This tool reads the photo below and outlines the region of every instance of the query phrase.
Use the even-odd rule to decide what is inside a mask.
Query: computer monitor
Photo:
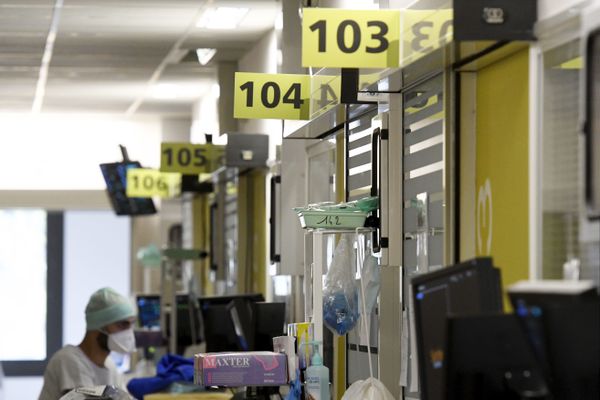
[[[206,346],[206,352],[241,351],[233,322],[226,304],[215,304],[202,306],[202,313],[204,321],[204,331]]]
[[[185,347],[197,344],[203,341],[204,332],[203,325],[203,317],[201,313],[198,301],[195,296],[187,295],[176,295],[177,307],[176,321],[177,327],[177,350],[178,354],[183,354]]]
[[[273,351],[273,337],[285,335],[285,303],[279,302],[258,302],[253,304],[254,334],[254,345],[253,347],[255,351]]]
[[[591,282],[545,281],[522,282],[509,288],[509,296],[525,334],[531,344],[538,359],[545,366],[544,373],[550,385],[554,400],[573,399],[600,399],[600,302],[596,288]]]
[[[254,330],[252,300],[241,297],[231,300],[226,307],[233,325],[235,332],[238,346],[240,351],[248,351],[253,350],[254,340]]]
[[[273,350],[272,340],[273,336],[280,336],[284,334],[285,313],[285,303],[265,303],[262,294],[249,294],[245,295],[239,295],[212,297],[204,297],[200,299],[201,307],[204,319],[204,328],[207,352],[230,351],[244,351]]]
[[[138,314],[138,320],[140,328],[153,329],[160,329],[160,296],[156,295],[138,295],[136,298],[136,302]]]
[[[444,400],[445,384],[446,338],[447,318],[452,315],[470,315],[486,313],[502,313],[502,302],[500,278],[499,270],[493,266],[491,258],[477,258],[459,264],[414,277],[411,282],[412,300],[414,307],[414,319],[416,334],[418,363],[421,395],[423,400]]]
[[[544,321],[548,357],[551,373],[551,385],[555,400],[579,399],[584,400],[600,399],[600,304],[597,299],[577,305],[552,306],[545,309],[542,317]]]
[[[448,318],[446,362],[446,400],[467,400],[484,399],[489,400],[549,399],[549,389],[546,383],[542,369],[520,327],[517,318],[512,314],[490,314],[486,315],[453,317]]]
[[[144,215],[155,214],[156,210],[152,198],[131,198],[126,195],[127,181],[127,170],[131,168],[141,168],[141,164],[136,161],[125,161],[121,162],[100,164],[100,168],[105,181],[108,195],[113,209],[117,215]]]
[[[203,318],[196,297],[188,294],[178,294],[176,297],[176,327],[177,337],[176,341],[177,345],[176,354],[183,354],[187,346],[198,344],[204,340]],[[149,321],[155,320],[157,311],[160,321],[160,311],[161,303],[159,295],[147,295],[138,297],[137,301],[140,324],[141,328],[155,327],[151,322],[149,327]],[[164,317],[164,326],[156,325],[164,334],[165,338],[171,338],[170,312],[166,311]]]

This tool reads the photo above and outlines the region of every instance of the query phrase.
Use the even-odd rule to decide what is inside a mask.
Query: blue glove
[[[290,390],[284,400],[300,400],[301,398],[301,384],[299,378],[300,374],[300,370],[296,370],[296,379],[291,382],[290,383]]]
[[[323,318],[327,327],[339,335],[344,335],[354,328],[359,318],[358,305],[358,296],[355,292],[353,301],[349,301],[346,295],[342,292],[336,292],[323,298]]]

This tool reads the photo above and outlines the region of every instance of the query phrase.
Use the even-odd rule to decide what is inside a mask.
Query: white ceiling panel
[[[47,75],[42,112],[63,112],[67,111],[125,113],[133,104],[140,103],[136,110],[137,114],[189,115],[192,103],[209,90],[215,81],[217,62],[237,60],[272,27],[281,5],[280,1],[178,0],[64,0]],[[31,109],[55,4],[55,0],[0,0],[0,111],[20,111]],[[215,31],[194,27],[197,20],[207,8],[220,6],[250,8],[238,29],[231,31]],[[201,47],[217,48],[218,52],[209,66],[201,67],[194,56],[195,49]],[[154,87],[158,85],[175,87],[181,95],[170,99],[157,97]],[[166,61],[169,52],[175,57]]]

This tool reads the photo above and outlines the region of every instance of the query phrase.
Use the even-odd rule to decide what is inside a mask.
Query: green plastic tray
[[[297,212],[299,217],[302,228],[310,228],[314,229],[318,228],[331,229],[350,229],[364,226],[368,213],[357,211],[350,211],[348,212],[336,210],[319,211],[317,210],[309,211],[311,210]]]

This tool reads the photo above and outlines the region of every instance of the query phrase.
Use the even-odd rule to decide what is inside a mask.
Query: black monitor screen
[[[549,391],[544,375],[525,336],[520,328],[516,317],[512,314],[490,314],[486,315],[449,318],[448,325],[446,399],[451,400],[485,399],[491,400],[524,399],[548,399]]]
[[[259,293],[255,294],[245,294],[221,296],[207,296],[198,298],[204,321],[204,332],[207,352],[236,351],[242,351],[251,350],[251,344],[253,332],[250,325],[251,318],[250,311],[250,304],[257,301],[264,301],[263,295]]]
[[[113,208],[117,215],[145,215],[157,213],[152,198],[131,198],[126,196],[127,180],[127,170],[131,168],[141,168],[141,164],[136,161],[123,162],[99,164],[107,187],[107,191]]]
[[[204,321],[204,332],[206,344],[206,352],[241,351],[234,325],[230,315],[230,311],[226,305],[222,304],[214,304],[208,305],[202,308],[202,313]]]
[[[545,367],[544,372],[552,390],[555,400],[572,399],[600,399],[600,301],[595,290],[590,290],[579,294],[525,293],[510,293],[510,297],[521,325],[540,363]]]
[[[136,301],[137,303],[139,326],[143,328],[147,328],[151,329],[160,327],[160,296],[154,295],[148,295],[146,296],[138,296]]]
[[[197,344],[203,341],[204,330],[203,325],[203,318],[196,298],[186,294],[180,294],[176,296],[176,325],[177,339],[176,337],[177,346],[176,353],[180,355],[184,353],[186,347]],[[171,334],[170,320],[171,314],[167,310],[165,317],[166,326],[161,327],[165,333],[165,337],[170,338]]]
[[[255,328],[254,337],[254,351],[273,351],[273,337],[284,335],[285,317],[285,303],[276,303],[258,302],[254,304],[253,311],[254,324]]]
[[[188,295],[177,295],[177,336],[178,352],[182,354],[186,346],[197,344],[201,342],[203,338],[203,320],[197,300]]]
[[[239,350],[244,351],[253,350],[254,332],[253,319],[251,301],[243,298],[238,298],[230,301],[227,306],[227,310],[229,311],[229,317],[233,324],[235,331]]]
[[[413,294],[414,312],[419,364],[419,370],[422,398],[430,400],[444,399],[445,383],[444,379],[446,352],[446,331],[447,317],[451,315],[463,315],[476,314],[484,312],[501,312],[502,308],[499,273],[492,265],[491,258],[480,258],[416,277],[411,282]]]

